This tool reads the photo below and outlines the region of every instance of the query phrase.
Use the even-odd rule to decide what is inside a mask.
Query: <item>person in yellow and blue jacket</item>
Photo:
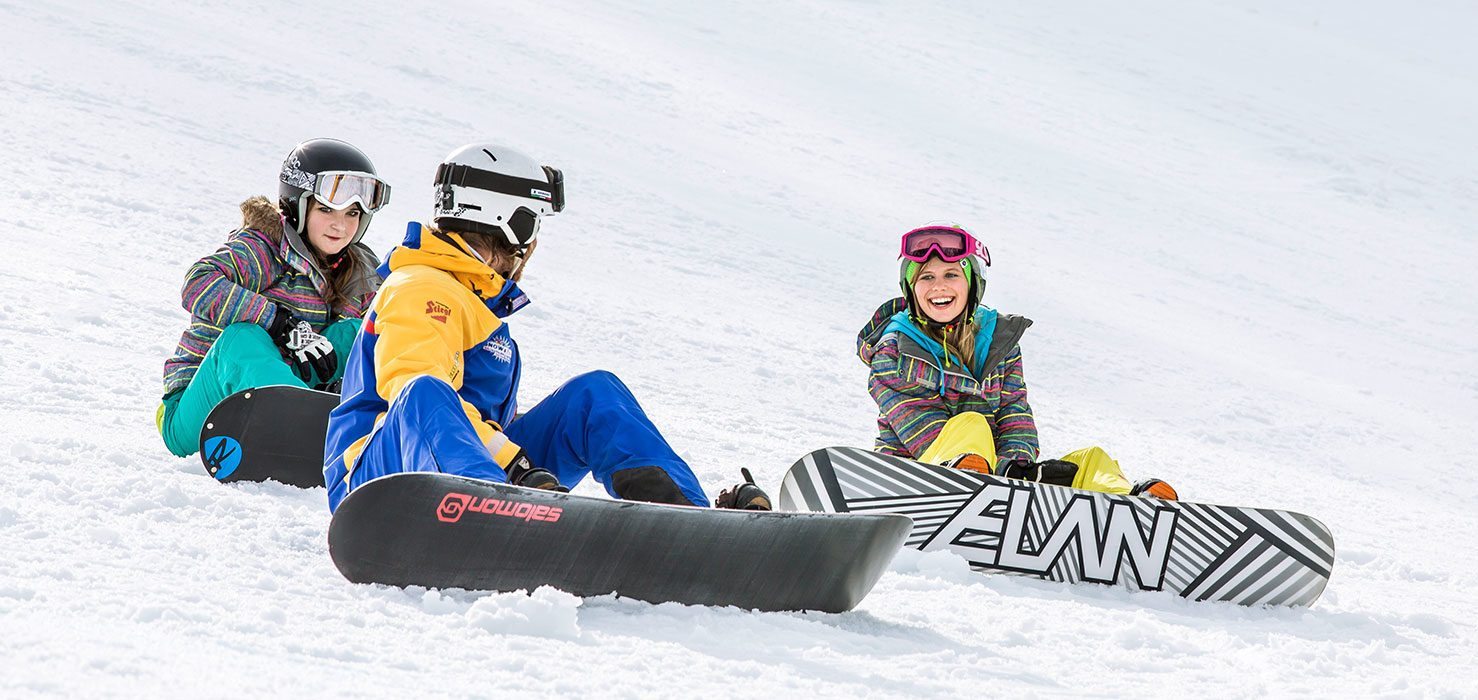
[[[163,396],[155,418],[166,448],[179,457],[198,452],[201,428],[213,408],[226,397],[243,390],[276,384],[334,390],[353,338],[380,280],[374,253],[361,242],[375,212],[388,203],[390,187],[380,179],[368,157],[351,143],[320,137],[297,144],[279,170],[277,204],[262,196],[250,198],[241,205],[244,221],[219,250],[195,263],[186,275],[181,302],[192,318],[174,353],[165,363]]]
[[[454,151],[438,168],[434,227],[410,222],[403,244],[390,253],[381,269],[386,277],[355,340],[343,378],[341,404],[331,413],[326,448],[325,482],[331,512],[355,488],[379,476],[408,471],[437,471],[502,483],[564,491],[592,474],[614,498],[706,507],[710,501],[689,466],[674,452],[626,387],[613,373],[598,371],[577,375],[522,415],[517,412],[521,357],[506,319],[529,302],[517,283],[533,251],[542,219],[564,208],[563,174],[518,151],[494,144],[470,144]],[[716,506],[768,510],[769,498],[751,482],[720,493]]]
[[[963,227],[942,222],[910,230],[901,237],[899,283],[903,296],[884,303],[858,334],[857,354],[869,368],[868,391],[879,406],[877,451],[939,465],[1104,492],[1177,499],[1175,490],[1158,478],[1131,485],[1114,459],[1098,446],[1078,450],[1059,459],[1039,461],[1039,438],[1025,383],[1020,339],[1033,322],[1025,317],[1001,313],[981,303],[986,284],[985,273],[990,264],[989,250]]]

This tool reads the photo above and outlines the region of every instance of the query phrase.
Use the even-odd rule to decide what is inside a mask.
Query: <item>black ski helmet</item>
[[[283,162],[279,178],[279,206],[288,227],[301,236],[305,234],[304,230],[310,199],[313,195],[320,173],[336,172],[357,173],[379,180],[375,167],[368,157],[356,147],[346,142],[330,138],[317,138],[298,143]],[[383,197],[376,203],[362,203],[358,229],[350,243],[356,243],[363,237],[375,212],[388,202],[389,187],[384,185]]]

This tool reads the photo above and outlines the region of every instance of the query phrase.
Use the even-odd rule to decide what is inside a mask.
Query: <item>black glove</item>
[[[1047,460],[1039,462],[1033,462],[1021,457],[999,463],[996,468],[995,474],[999,476],[1061,486],[1072,486],[1079,467],[1074,463],[1062,460]]]
[[[532,488],[562,492],[569,492],[568,488],[563,486],[551,472],[534,466],[521,447],[511,462],[505,469],[510,483],[514,485]]]
[[[338,360],[332,344],[328,339],[316,332],[308,322],[292,315],[285,307],[278,305],[268,332],[298,376],[311,385],[323,385],[331,380],[337,368]]]

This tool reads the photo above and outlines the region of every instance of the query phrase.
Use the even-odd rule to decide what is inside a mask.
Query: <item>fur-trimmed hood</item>
[[[311,270],[320,291],[326,291],[327,278],[306,240],[295,231],[286,227],[284,217],[277,205],[265,196],[255,195],[242,202],[240,206],[243,217],[242,228],[258,231],[280,246],[285,260],[306,274]],[[347,247],[345,252],[353,257],[358,272],[344,291],[347,298],[356,299],[369,295],[377,289],[381,280],[378,270],[379,260],[365,244],[356,242]],[[287,256],[288,250],[297,255]]]
[[[275,242],[281,242],[283,238],[283,217],[277,206],[265,196],[258,195],[249,198],[241,203],[240,207],[243,217],[242,228],[251,229],[264,233]]]

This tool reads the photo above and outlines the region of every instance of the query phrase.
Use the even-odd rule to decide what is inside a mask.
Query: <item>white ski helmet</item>
[[[563,175],[558,169],[540,165],[526,154],[504,146],[487,143],[472,143],[457,149],[444,158],[437,171],[434,223],[439,229],[499,235],[515,246],[527,246],[536,238],[541,218],[564,209]]]

